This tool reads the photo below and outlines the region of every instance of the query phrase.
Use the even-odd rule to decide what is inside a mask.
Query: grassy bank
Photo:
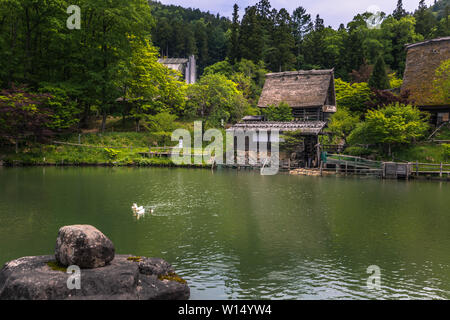
[[[0,158],[7,165],[100,165],[123,166],[175,166],[168,157],[157,157],[149,158],[142,154],[166,146],[172,146],[176,143],[164,136],[145,131],[143,132],[107,132],[103,134],[97,133],[72,134],[55,138],[60,144],[53,143],[45,144],[29,143],[25,145],[21,144],[17,154],[14,147],[10,145],[7,149],[1,149]],[[450,163],[450,145],[428,142],[422,142],[393,151],[394,161],[405,161],[427,163]],[[391,161],[392,157],[380,153],[375,150],[364,149],[364,154],[352,154],[376,160]],[[450,128],[445,128],[433,138],[437,140],[450,140]],[[195,150],[194,154],[201,154],[201,150]],[[351,154],[349,149],[343,153]],[[207,166],[204,162],[201,166]],[[63,144],[68,143],[73,145]]]
[[[23,165],[100,165],[123,166],[175,166],[168,157],[156,157],[150,158],[141,154],[151,150],[156,152],[156,148],[163,147],[162,143],[156,144],[155,138],[154,134],[145,132],[140,133],[132,132],[111,132],[102,134],[94,133],[79,135],[75,134],[59,137],[55,140],[63,144],[30,144],[20,147],[19,151],[16,155],[14,147],[3,151],[3,160],[6,165],[22,164]],[[63,143],[69,143],[75,145],[67,145]],[[84,146],[76,146],[80,144]]]
[[[397,147],[392,150],[392,155],[388,156],[385,149],[381,150],[378,148],[367,148],[350,146],[342,153],[360,157],[381,161],[388,161],[411,162],[432,163],[436,164],[443,163],[450,163],[450,143],[440,143],[436,141],[450,141],[450,127],[448,126],[443,128],[432,138],[434,141],[423,141],[401,147]]]
[[[434,142],[422,142],[400,150],[396,151],[394,155],[394,159],[400,161],[400,160],[413,162],[416,161],[424,163],[450,163],[450,151],[449,144],[442,144]],[[450,140],[450,127],[446,126],[441,129],[433,138],[435,140]]]

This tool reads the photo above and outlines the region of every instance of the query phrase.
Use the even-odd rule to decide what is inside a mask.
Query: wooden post
[[[324,175],[323,174],[323,163],[321,160],[320,165],[320,176]]]
[[[345,175],[347,175],[348,169],[348,163],[349,162],[345,161]]]
[[[440,178],[442,178],[443,174],[443,164],[441,161],[440,166]]]
[[[416,177],[420,176],[419,175],[419,163],[417,159],[416,161]]]
[[[288,169],[290,172],[291,166],[291,160],[289,157],[288,162]]]
[[[406,178],[407,182],[409,180],[409,176],[410,168],[411,165],[408,161],[406,169]]]
[[[319,165],[319,163],[321,160],[321,148],[319,140],[319,136],[317,136],[317,160],[316,165]]]
[[[341,170],[341,155],[339,152],[338,163],[337,172],[340,172]]]
[[[78,137],[78,144],[81,144],[81,134],[79,134]]]

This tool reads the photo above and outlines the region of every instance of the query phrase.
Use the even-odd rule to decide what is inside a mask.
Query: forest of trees
[[[350,83],[367,83],[374,88],[399,87],[405,65],[405,44],[449,35],[449,14],[450,0],[438,0],[430,8],[421,0],[414,12],[406,13],[400,0],[394,12],[382,14],[383,20],[379,28],[370,28],[366,21],[370,16],[369,12],[358,14],[354,19],[336,30],[328,26],[320,16],[313,17],[300,6],[291,13],[284,9],[274,9],[268,0],[262,0],[246,8],[243,16],[239,18],[239,7],[234,5],[231,19],[191,9],[140,0],[101,2],[97,0],[0,0],[0,136],[34,135],[39,138],[50,134],[86,127],[94,116],[101,119],[101,130],[104,130],[107,117],[111,115],[134,119],[138,131],[141,125],[159,113],[170,113],[182,119],[201,117],[215,124],[238,121],[243,114],[257,114],[256,104],[263,85],[265,73],[304,69],[334,68],[336,77]],[[160,56],[186,57],[192,54],[197,57],[200,77],[197,84],[187,86],[177,74],[156,62]],[[66,25],[68,5],[78,5],[82,11],[81,30],[69,30]]]
[[[405,44],[450,35],[449,14],[450,0],[435,1],[433,6],[427,7],[424,0],[418,1],[418,8],[413,12],[406,12],[403,7],[403,2],[399,0],[394,12],[380,14],[384,18],[379,28],[371,28],[367,25],[368,13],[362,13],[355,16],[353,20],[346,24],[342,23],[337,30],[326,26],[326,22],[319,15],[312,17],[303,7],[299,7],[291,13],[284,9],[278,10],[272,7],[269,0],[261,0],[254,5],[246,8],[243,17],[239,17],[239,7],[235,4],[231,21],[223,17],[177,6],[167,6],[157,3],[151,3],[153,15],[157,22],[152,34],[155,45],[159,47],[163,56],[180,57],[194,54],[199,58],[201,71],[207,66],[227,58],[232,64],[244,58],[257,64],[264,61],[266,69],[274,72],[292,70],[319,68],[335,68],[337,77],[350,81],[367,81],[370,67],[375,64],[377,58],[381,55],[388,68],[401,78],[405,64]]]

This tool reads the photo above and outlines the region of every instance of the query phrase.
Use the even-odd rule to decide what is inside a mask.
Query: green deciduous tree
[[[365,122],[360,123],[351,133],[348,140],[351,144],[374,144],[383,148],[390,156],[392,148],[402,145],[407,145],[423,137],[429,129],[428,116],[415,107],[408,105],[403,105],[398,103],[376,110],[369,110],[365,117]]]
[[[146,115],[153,115],[165,111],[171,112],[180,115],[184,109],[185,100],[184,96],[185,84],[180,79],[181,75],[157,62],[158,57],[158,53],[156,48],[152,46],[148,40],[141,42],[138,38],[130,39],[133,47],[131,60],[124,67],[126,71],[121,77],[121,81],[120,85],[124,88],[126,101],[132,102],[133,106],[131,112],[136,121],[136,128],[139,132],[139,120],[145,119]]]
[[[357,83],[351,84],[344,81],[338,78],[335,81],[336,98],[338,109],[342,107],[347,108],[351,112],[356,113],[361,115],[366,112],[367,107],[367,103],[371,100],[372,96],[372,91],[367,83]]]
[[[440,66],[436,69],[435,74],[435,79],[433,83],[434,91],[433,100],[438,104],[450,104],[450,59],[449,59],[442,62]]]
[[[359,122],[359,116],[355,115],[350,112],[345,108],[340,107],[335,114],[334,113],[329,122],[327,131],[333,134],[335,142],[339,142],[343,139],[345,141],[347,136],[354,130],[356,126]]]
[[[283,102],[281,102],[278,106],[272,105],[270,105],[262,110],[262,112],[266,117],[268,121],[281,121],[285,122],[288,121],[292,121],[294,118],[292,113],[292,109],[287,103]]]
[[[198,82],[188,87],[187,92],[188,101],[186,107],[186,113],[191,116],[196,117],[200,117],[208,120],[211,125],[219,126],[222,120],[226,122],[236,122],[241,119],[248,106],[247,102],[238,88],[238,85],[221,74],[209,74],[201,77]]]

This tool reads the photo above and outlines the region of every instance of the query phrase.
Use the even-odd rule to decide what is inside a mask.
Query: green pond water
[[[92,224],[114,241],[117,253],[161,257],[169,261],[191,286],[191,299],[450,299],[450,185],[445,182],[411,181],[384,181],[376,179],[290,176],[283,174],[275,176],[262,176],[255,172],[227,170],[212,172],[208,170],[157,168],[0,168],[0,264],[22,256],[52,254],[58,230],[61,226],[73,224]],[[381,289],[375,290],[367,288],[367,268],[373,264],[381,268]],[[144,206],[149,213],[138,220],[130,210],[133,203]]]

